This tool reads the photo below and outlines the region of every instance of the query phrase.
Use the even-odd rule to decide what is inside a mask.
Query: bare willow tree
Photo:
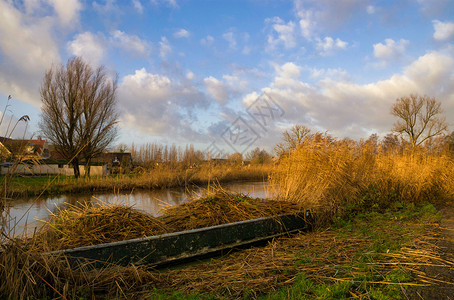
[[[296,124],[292,127],[290,131],[283,131],[282,142],[278,143],[274,149],[277,155],[279,156],[297,148],[301,144],[302,144],[305,139],[310,133],[311,129],[303,125]]]
[[[42,116],[40,124],[40,128],[43,133],[51,142],[54,146],[56,151],[72,164],[75,177],[80,177],[79,163],[83,158],[88,166],[93,157],[100,154],[113,142],[117,135],[116,125],[118,117],[116,110],[116,100],[117,78],[111,79],[103,66],[94,69],[80,58],[80,57],[70,59],[65,66],[61,65],[50,69],[46,73],[40,90],[42,103]]]
[[[398,98],[391,109],[391,114],[399,118],[397,122],[394,125],[393,131],[407,137],[410,143],[412,148],[420,145],[427,140],[442,134],[447,130],[447,124],[444,117],[442,115],[441,103],[437,101],[434,97],[411,95],[410,96]]]

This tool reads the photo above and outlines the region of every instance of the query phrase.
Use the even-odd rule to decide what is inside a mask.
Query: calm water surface
[[[10,226],[11,234],[18,235],[26,232],[31,233],[42,224],[42,220],[46,220],[54,212],[59,208],[63,207],[67,204],[78,205],[89,202],[95,203],[100,201],[110,203],[124,204],[146,212],[156,217],[162,213],[163,208],[174,205],[178,205],[188,201],[191,194],[196,193],[202,196],[205,189],[195,186],[188,189],[178,188],[148,191],[136,191],[132,193],[128,193],[88,195],[61,195],[38,199],[31,198],[16,200],[10,204],[10,213],[11,217]],[[269,184],[265,182],[236,182],[222,185],[224,188],[234,192],[249,194],[249,196],[256,198],[268,198],[272,197]]]

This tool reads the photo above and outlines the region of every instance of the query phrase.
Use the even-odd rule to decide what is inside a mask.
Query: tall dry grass
[[[338,140],[326,134],[318,133],[309,137],[297,148],[282,158],[278,167],[271,173],[270,178],[281,198],[302,203],[307,206],[324,211],[326,216],[332,216],[338,212],[353,206],[365,208],[388,208],[404,202],[410,202],[415,203],[427,200],[435,200],[441,197],[454,197],[454,159],[447,153],[430,153],[422,149],[415,150],[405,149],[398,151],[385,151],[375,144],[370,142],[357,142],[350,140]]]
[[[100,177],[76,178],[68,176],[56,176],[37,182],[32,178],[28,181],[23,178],[12,182],[9,187],[10,194],[14,197],[18,198],[22,196],[35,196],[66,193],[94,193],[118,191],[132,191],[138,189],[156,189],[178,187],[184,187],[187,185],[205,185],[210,182],[220,182],[222,183],[235,181],[250,180],[263,181],[267,179],[273,167],[272,164],[242,166],[230,164],[210,165],[210,163],[206,163],[193,168],[175,168],[164,166],[150,170],[145,170],[131,174],[120,174],[112,176]]]

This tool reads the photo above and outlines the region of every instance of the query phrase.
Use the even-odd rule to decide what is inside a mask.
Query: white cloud
[[[204,79],[204,83],[209,94],[218,102],[222,104],[226,102],[229,98],[229,94],[227,85],[223,82],[211,76]]]
[[[239,93],[246,91],[248,89],[248,85],[247,81],[243,80],[239,77],[235,75],[223,75],[223,77],[228,87],[229,85],[230,90],[234,92]]]
[[[276,74],[272,87],[284,90],[294,90],[294,91],[307,88],[309,86],[300,80],[301,74],[301,67],[297,65],[292,62],[288,62],[280,66],[275,66]]]
[[[48,0],[53,6],[58,15],[60,21],[62,25],[69,26],[67,25],[74,26],[79,20],[79,13],[82,8],[82,4],[77,0]]]
[[[60,63],[60,58],[58,46],[52,33],[52,28],[58,20],[56,16],[36,17],[28,16],[15,8],[11,2],[0,1],[0,91],[7,95],[12,94],[15,99],[20,99],[37,106],[40,104],[39,89],[42,77],[46,69],[50,68],[53,63]],[[28,4],[29,8],[33,8],[33,4]]]
[[[176,38],[188,38],[190,36],[190,32],[185,29],[181,29],[177,31],[172,35]]]
[[[420,57],[403,69],[400,73],[392,75],[388,79],[366,84],[359,84],[349,81],[345,73],[338,77],[332,76],[326,71],[315,70],[315,74],[320,80],[315,84],[309,84],[302,81],[300,77],[301,67],[291,62],[276,67],[276,72],[273,82],[262,90],[272,97],[285,111],[285,118],[289,124],[302,123],[320,130],[327,130],[335,136],[357,138],[365,138],[373,131],[380,133],[388,133],[392,127],[394,119],[389,113],[390,108],[397,98],[414,93],[436,97],[442,104],[449,122],[454,122],[454,87],[451,82],[454,75],[454,58],[439,52],[432,52]],[[255,95],[250,94],[243,98],[243,105],[247,106]]]
[[[367,13],[370,14],[374,14],[376,12],[376,8],[372,5],[368,5],[366,9]]]
[[[140,1],[141,0],[133,0],[133,5],[135,9],[136,9],[139,14],[142,14],[143,12],[143,7]]]
[[[344,80],[348,79],[348,75],[346,71],[339,68],[333,69],[334,68],[323,69],[314,68],[310,69],[310,77],[316,79],[326,78],[340,80]]]
[[[160,5],[163,4],[173,8],[178,8],[178,4],[176,0],[151,0],[151,4],[152,3],[156,5]]]
[[[322,56],[331,54],[334,50],[336,50],[340,49],[345,50],[347,47],[348,43],[337,38],[335,40],[331,37],[326,37],[322,40],[318,38],[316,39],[317,41],[316,47],[320,55],[322,55]]]
[[[105,51],[105,41],[103,37],[99,35],[96,35],[90,32],[84,32],[76,36],[74,40],[68,42],[67,46],[68,52],[73,55],[82,57],[84,60],[93,65],[99,65],[104,55]]]
[[[209,46],[213,44],[214,40],[214,38],[212,36],[208,35],[206,37],[201,39],[200,42],[202,45]]]
[[[433,38],[436,40],[442,41],[446,40],[450,40],[454,38],[454,22],[442,22],[438,20],[434,20],[433,23],[434,28],[435,32],[434,31]]]
[[[145,56],[149,54],[151,50],[151,45],[145,41],[141,39],[135,35],[128,35],[120,30],[116,30],[111,33],[112,37],[112,41],[114,45],[123,49],[130,52],[135,53],[141,56]]]
[[[307,40],[311,40],[313,35],[313,31],[315,30],[316,23],[313,19],[313,11],[311,10],[307,10],[301,9],[297,11],[300,18],[300,19],[299,23],[302,36],[306,38]]]
[[[239,77],[235,75],[223,75],[223,81],[219,80],[212,76],[210,76],[204,79],[204,83],[207,90],[210,95],[220,104],[224,104],[228,101],[234,97],[239,95],[244,92],[248,89],[248,85],[247,81],[243,80]]]
[[[235,39],[235,34],[231,31],[230,31],[223,34],[222,37],[228,42],[230,50],[231,49],[235,49],[237,44],[236,37]]]
[[[279,44],[283,44],[285,48],[290,49],[288,48],[293,48],[297,45],[296,38],[296,32],[295,30],[296,26],[294,22],[290,21],[286,23],[278,17],[274,17],[276,18],[266,20],[272,23],[272,28],[273,32],[268,35],[268,43],[271,48],[273,48]]]
[[[169,42],[167,38],[165,37],[161,37],[160,46],[160,56],[162,59],[166,59],[171,53],[172,51],[172,47],[171,47]]]
[[[176,81],[164,75],[149,73],[144,67],[129,75],[125,76],[121,81],[118,92],[119,104],[121,112],[121,120],[124,126],[148,135],[170,135],[175,138],[179,137],[191,139],[196,134],[189,125],[197,117],[193,113],[196,108],[206,108],[208,104],[203,94],[199,92],[189,80],[182,82]]]
[[[368,0],[338,0],[334,1],[330,0],[294,0],[294,3],[297,16],[301,19],[300,24],[304,30],[303,33],[310,37],[314,34],[314,31],[322,31],[326,29],[338,29],[348,20],[353,16],[354,12],[361,11],[366,11],[370,1]]]
[[[191,71],[188,71],[186,74],[186,78],[189,80],[193,80],[195,78],[195,74]]]
[[[406,47],[408,46],[409,42],[408,40],[402,39],[397,42],[396,42],[392,39],[386,39],[385,44],[379,43],[373,45],[374,52],[374,56],[379,59],[385,62],[389,60],[394,60],[401,56],[405,53]]]

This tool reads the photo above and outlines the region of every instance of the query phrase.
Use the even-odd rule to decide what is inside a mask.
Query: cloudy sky
[[[13,114],[12,123],[25,114],[30,115],[29,132],[39,136],[40,102],[39,90],[45,70],[65,62],[73,56],[80,56],[92,65],[104,65],[110,73],[119,75],[118,108],[120,115],[120,135],[118,143],[137,144],[152,142],[184,144],[193,143],[200,149],[213,145],[229,150],[230,146],[241,152],[248,147],[267,146],[271,148],[280,138],[281,132],[295,124],[303,124],[316,130],[327,131],[336,137],[366,138],[372,133],[387,134],[395,121],[388,111],[397,98],[413,93],[435,97],[442,102],[448,123],[454,124],[454,0],[396,0],[384,1],[362,0],[242,0],[192,0],[98,0],[94,1],[72,0],[26,0],[20,1],[0,0],[0,111],[4,110],[8,95],[13,95],[0,130],[4,130]]]

